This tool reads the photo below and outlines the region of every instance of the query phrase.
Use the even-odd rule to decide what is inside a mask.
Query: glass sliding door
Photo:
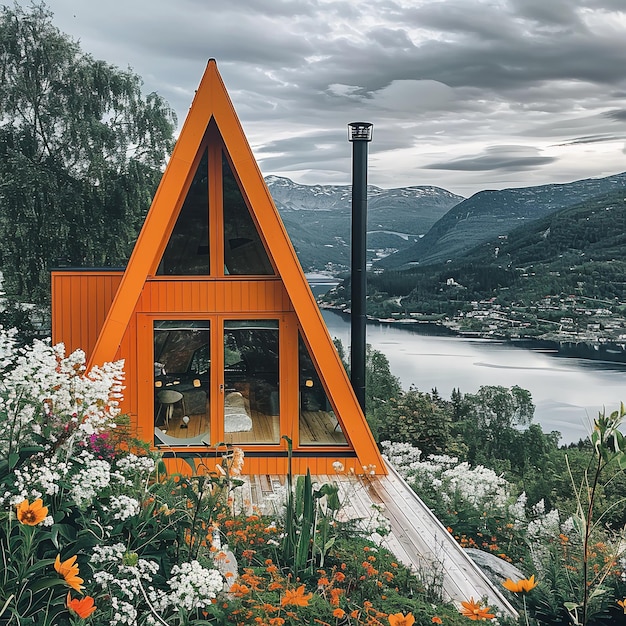
[[[280,439],[279,424],[280,399],[279,394],[279,320],[224,320],[224,349],[223,396],[224,442],[229,443],[278,443]]]
[[[154,350],[154,419],[155,445],[170,446],[203,445],[205,440],[210,445],[210,373],[211,369],[210,346],[210,322],[206,320],[159,320],[154,322],[153,332]]]

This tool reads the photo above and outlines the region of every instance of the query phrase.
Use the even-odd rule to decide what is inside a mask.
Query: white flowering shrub
[[[172,592],[162,595],[161,602],[158,606],[163,610],[169,606],[175,608],[181,608],[187,611],[209,607],[213,600],[222,589],[224,584],[222,575],[218,570],[203,568],[197,560],[172,567],[172,577],[167,581]]]
[[[156,560],[140,558],[136,553],[128,552],[124,544],[119,543],[107,546],[94,546],[91,562],[95,569],[94,579],[111,600],[110,606],[103,608],[104,614],[113,626],[129,624],[153,624],[169,616],[178,614],[181,609],[189,613],[199,609],[210,608],[212,602],[223,589],[224,579],[221,573],[215,569],[206,569],[197,560],[176,565],[171,569],[171,576],[165,585],[157,585],[160,569]]]
[[[427,460],[420,461],[421,451],[409,444],[400,444],[382,441],[383,452],[406,480],[413,485],[418,494],[432,497],[436,494],[446,506],[461,502],[481,513],[487,510],[503,511],[511,498],[510,487],[506,480],[491,470],[482,466],[472,468],[467,462],[459,463],[458,458],[445,455],[430,455]]]
[[[0,494],[0,502],[11,503],[47,496],[68,497],[80,507],[87,507],[110,486],[113,456],[113,445],[106,445],[106,440],[115,429],[122,389],[123,366],[121,362],[109,364],[86,373],[85,355],[81,350],[65,357],[63,344],[52,347],[47,342],[35,341],[32,346],[17,349],[13,342],[13,333],[0,330],[0,456],[10,459],[7,476],[0,476],[4,489]],[[28,454],[16,458],[16,450],[27,450]]]

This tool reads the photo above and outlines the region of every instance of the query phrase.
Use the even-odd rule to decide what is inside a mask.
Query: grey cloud
[[[237,12],[243,11],[258,14],[292,18],[298,16],[313,16],[319,12],[320,8],[320,3],[316,0],[273,0],[269,2],[266,0],[237,0],[236,4]],[[192,0],[194,4],[200,7],[206,7],[206,0]],[[228,10],[228,7],[221,7],[219,11]]]
[[[454,185],[480,185],[482,181],[514,183],[516,178],[541,182],[578,177],[600,174],[620,165],[621,149],[593,153],[593,144],[619,139],[615,125],[626,117],[626,40],[612,11],[624,12],[624,0],[447,0],[436,2],[321,0],[240,0],[219,6],[205,0],[179,0],[175,6],[165,0],[110,0],[106,3],[78,3],[74,0],[49,0],[62,29],[81,39],[84,49],[120,67],[130,66],[144,78],[146,91],[156,90],[173,105],[182,123],[208,57],[216,57],[220,72],[264,172],[299,172],[299,178],[317,182],[349,176],[345,124],[360,117],[375,123],[375,138],[370,150],[373,175],[386,176],[391,186],[414,178],[424,161],[436,182],[444,187],[447,175]],[[545,143],[571,147],[560,152],[558,161],[536,150],[497,152],[483,146],[529,142],[545,149]],[[463,144],[476,154],[460,157]],[[585,159],[578,156],[586,144]]]
[[[624,139],[624,135],[600,135],[598,136],[593,136],[581,137],[575,138],[563,143],[555,144],[557,146],[577,145],[584,144],[602,143],[616,141]]]
[[[533,153],[538,151],[522,146],[492,146],[481,155],[465,157],[423,165],[424,169],[464,171],[483,171],[500,170],[511,171],[532,168],[553,163],[558,160],[554,157],[543,157]]]
[[[622,109],[616,110],[609,111],[603,114],[608,118],[617,121],[626,121],[626,109]]]
[[[540,24],[546,24],[568,26],[575,25],[581,27],[581,22],[576,12],[576,2],[571,0],[550,0],[549,2],[545,0],[511,0],[511,5],[514,9],[516,14],[522,17],[531,19]]]

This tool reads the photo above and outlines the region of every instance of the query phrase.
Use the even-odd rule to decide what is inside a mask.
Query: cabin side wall
[[[52,344],[64,343],[67,355],[78,349],[82,349],[89,360],[110,307],[123,276],[123,270],[54,270],[51,277],[52,305]]]

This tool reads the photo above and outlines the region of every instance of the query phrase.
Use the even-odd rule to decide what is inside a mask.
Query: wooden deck
[[[328,482],[339,484],[343,506],[341,512],[345,519],[359,519],[370,528],[375,528],[382,515],[391,531],[381,539],[380,544],[392,551],[401,562],[415,571],[426,584],[440,584],[444,598],[459,606],[463,600],[486,598],[490,606],[498,609],[506,616],[517,617],[517,612],[498,589],[485,575],[457,543],[447,530],[396,471],[388,464],[389,475],[385,476],[368,476],[326,475],[312,477],[319,485]],[[236,498],[239,505],[250,510],[256,509],[271,514],[278,500],[274,497],[284,494],[285,476],[245,476],[245,483],[237,492]]]

